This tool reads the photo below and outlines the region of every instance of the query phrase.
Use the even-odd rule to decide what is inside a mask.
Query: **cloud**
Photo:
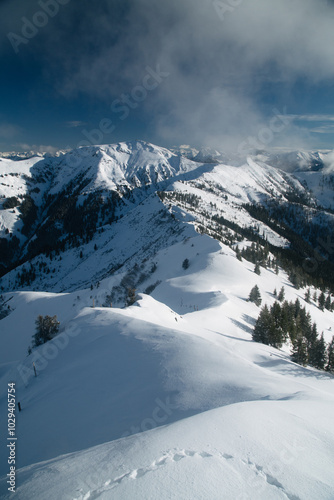
[[[55,154],[60,149],[50,145],[40,145],[32,144],[20,143],[13,146],[16,148],[20,148],[19,149],[24,152],[28,152],[31,151],[41,153],[46,153]]]
[[[311,128],[310,131],[310,132],[318,134],[334,134],[334,124],[330,125],[325,125]]]
[[[324,156],[323,161],[325,165],[325,169],[324,173],[327,174],[333,174],[334,170],[334,151],[331,151],[331,152]]]
[[[139,75],[147,64],[153,64],[156,60],[173,69],[174,73],[189,79],[195,76],[201,80],[206,77],[214,83],[239,85],[258,79],[288,81],[300,74],[315,82],[334,75],[333,33],[333,9],[320,0],[264,0],[242,1],[221,20],[218,16],[212,0],[184,0],[180,2],[173,0],[159,4],[154,0],[137,0],[126,4],[126,16],[116,1],[116,7],[109,3],[102,2],[104,8],[96,9],[85,2],[72,41],[74,50],[70,50],[68,54],[60,47],[64,65],[67,69],[65,76],[65,86],[67,90],[87,90],[92,93],[126,91],[125,85],[135,85]],[[71,19],[71,5],[67,12]],[[93,50],[88,50],[90,43]]]
[[[308,131],[309,133],[316,134],[334,134],[334,115],[324,114],[308,114],[304,115],[289,115],[289,118],[294,122],[303,122],[308,124],[308,129],[304,126],[298,128],[301,130]]]
[[[330,122],[334,121],[334,115],[320,114],[309,114],[305,115],[290,115],[290,117],[294,120],[298,121],[317,122]]]
[[[257,135],[259,130],[268,125],[272,111],[270,106],[264,107],[261,102],[264,86],[274,85],[288,93],[300,78],[309,86],[331,81],[334,75],[334,5],[324,0],[243,0],[236,2],[209,0],[169,0],[165,3],[154,0],[128,0],[94,3],[89,0],[81,0],[80,4],[70,1],[25,48],[45,63],[45,75],[63,97],[71,99],[84,95],[93,101],[97,99],[106,104],[106,117],[110,117],[110,105],[112,101],[141,83],[147,66],[154,67],[159,64],[162,69],[170,74],[140,105],[140,109],[156,135],[169,142],[200,142],[225,148],[234,146],[250,135]],[[283,134],[275,134],[275,141],[292,140],[291,134],[299,134],[296,126],[289,132],[284,130]],[[218,9],[222,5],[231,5],[225,13]],[[21,12],[15,15],[20,18]]]
[[[258,105],[258,95],[264,83],[272,84],[293,85],[298,77],[303,77],[315,84],[334,76],[334,57],[333,10],[318,0],[283,0],[278,1],[262,0],[244,1],[225,15],[223,20],[218,16],[212,0],[188,0],[160,3],[150,0],[139,0],[128,5],[127,26],[121,24],[119,36],[115,36],[113,23],[95,16],[93,23],[103,27],[105,35],[97,51],[88,55],[85,50],[72,66],[73,70],[66,73],[60,91],[70,95],[80,90],[107,100],[129,91],[141,81],[146,65],[154,65],[157,61],[171,76],[141,105],[152,119],[155,130],[162,139],[175,142],[180,136],[184,142],[197,142],[224,147],[235,147],[246,135],[253,134],[267,123],[267,115],[261,111]],[[92,32],[84,38],[86,44],[91,38]],[[112,20],[113,10],[106,13]],[[276,140],[283,140],[282,136],[277,135]]]

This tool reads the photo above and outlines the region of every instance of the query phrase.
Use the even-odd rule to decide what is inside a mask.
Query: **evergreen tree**
[[[262,300],[259,288],[257,285],[255,285],[250,292],[249,297],[249,301],[253,302],[254,303],[259,307],[261,304]]]
[[[237,246],[236,249],[236,256],[239,261],[242,261],[242,256],[240,252],[239,246]]]
[[[289,336],[292,338],[294,335],[294,318],[291,306],[290,305],[287,301],[284,301],[284,302],[281,307],[281,326],[284,334],[286,338]]]
[[[307,303],[311,302],[310,301],[310,297],[311,293],[310,288],[308,288],[305,293],[305,294],[304,298]]]
[[[136,289],[134,288],[129,287],[128,290],[126,305],[128,307],[132,305],[136,302],[137,298],[136,297]]]
[[[297,298],[294,304],[294,315],[296,319],[297,317],[300,313],[301,309],[301,305],[299,299]]]
[[[313,301],[316,302],[317,302],[318,298],[317,296],[317,292],[315,291],[313,295]]]
[[[315,346],[314,360],[313,365],[314,366],[318,369],[319,369],[323,370],[325,366],[326,360],[326,344],[324,340],[323,333],[320,338],[321,339],[317,339]]]
[[[294,285],[296,289],[298,289],[302,286],[302,282],[301,277],[299,272],[295,271],[294,271],[289,274],[289,276],[290,282]]]
[[[278,299],[280,302],[284,302],[283,301],[285,297],[285,291],[284,287],[282,287],[278,295]]]
[[[258,262],[255,264],[254,271],[257,275],[259,275],[261,274],[260,266]]]
[[[305,337],[304,337],[300,334],[299,334],[293,344],[292,353],[291,357],[293,361],[297,363],[305,366],[307,364],[308,360],[307,345]]]
[[[319,307],[322,311],[324,310],[325,302],[325,296],[323,292],[322,291],[319,297],[318,302]]]
[[[331,310],[331,300],[330,295],[328,295],[325,301],[325,307],[327,310]]]
[[[315,323],[314,323],[311,330],[311,334],[307,337],[306,336],[309,361],[310,365],[315,366],[316,366],[318,353],[317,355],[317,351],[318,337],[317,327]]]
[[[271,320],[270,319],[270,313],[267,305],[265,304],[260,313],[255,325],[252,337],[254,341],[263,343],[269,345],[269,332]]]
[[[312,328],[311,317],[309,313],[307,312],[305,308],[302,308],[299,312],[299,325],[302,335],[307,339],[312,338]]]
[[[328,346],[327,351],[327,360],[326,371],[333,372],[334,372],[334,336],[333,336],[331,341]]]
[[[189,265],[189,259],[186,258],[186,260],[185,258],[182,264],[183,269],[186,269],[184,270],[188,269]]]
[[[273,294],[276,298],[277,296],[277,292],[276,287],[273,292]]]
[[[270,319],[269,336],[268,340],[270,345],[277,348],[281,348],[285,338],[281,323],[281,307],[279,303],[275,302],[272,306],[270,310]]]

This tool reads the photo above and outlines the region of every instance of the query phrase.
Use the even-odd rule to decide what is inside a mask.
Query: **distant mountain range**
[[[239,229],[250,228],[278,248],[291,244],[289,231],[304,240],[303,258],[313,258],[312,246],[317,247],[316,240],[322,236],[323,228],[331,228],[333,224],[334,193],[332,176],[324,173],[325,155],[321,153],[257,154],[244,159],[229,158],[220,153],[205,151],[199,152],[183,147],[177,152],[139,141],[109,145],[85,147],[52,157],[33,157],[18,161],[6,158],[0,159],[0,213],[1,285],[4,290],[34,287],[58,291],[80,287],[111,274],[139,258],[143,259],[176,239],[182,240],[190,225],[215,237],[221,220],[227,220],[235,237]],[[271,213],[268,221],[259,219],[246,205],[259,206]],[[293,211],[297,218],[289,221],[285,214]],[[99,253],[100,267],[93,265]],[[127,245],[119,244],[127,234]],[[278,227],[284,222],[290,229]],[[52,265],[46,263],[53,256]],[[306,224],[311,224],[311,229],[305,229]]]

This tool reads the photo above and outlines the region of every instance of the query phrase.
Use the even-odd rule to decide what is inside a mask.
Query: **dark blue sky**
[[[3,0],[0,4],[0,47],[1,67],[0,90],[0,150],[57,149],[91,143],[113,143],[123,140],[142,139],[165,146],[184,144],[230,149],[255,144],[259,147],[318,148],[334,149],[334,3],[326,0],[242,0],[238,2],[214,0],[169,0],[165,4],[158,0],[102,0],[95,2],[88,0]]]

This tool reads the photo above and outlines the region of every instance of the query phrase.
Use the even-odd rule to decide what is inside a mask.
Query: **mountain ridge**
[[[223,210],[234,211],[234,219],[242,203],[261,203],[270,198],[286,200],[285,193],[293,191],[311,199],[306,189],[294,178],[262,162],[257,163],[249,157],[247,163],[238,167],[219,164],[194,162],[163,148],[141,142],[131,142],[108,146],[95,146],[79,149],[58,158],[33,161],[11,162],[3,179],[9,178],[9,182],[3,184],[1,196],[6,200],[14,200],[17,206],[1,211],[1,241],[4,252],[10,257],[2,263],[5,273],[6,267],[15,267],[15,255],[26,255],[26,259],[30,260],[44,252],[61,251],[74,245],[83,244],[85,239],[92,240],[97,229],[116,222],[155,193],[168,190],[170,185],[177,185],[182,192],[184,181],[189,192],[203,181],[209,191],[217,191],[213,203],[223,195],[231,198]],[[17,185],[10,185],[13,176]],[[197,188],[196,195],[201,194]]]
[[[318,329],[312,332],[314,345],[329,346],[333,335],[334,263],[326,237],[334,226],[333,213],[318,201],[330,201],[331,182],[319,172],[310,172],[314,189],[320,180],[327,186],[310,192],[306,181],[252,157],[238,165],[194,162],[159,147],[142,143],[124,143],[77,150],[61,157],[11,162],[7,160],[0,186],[2,195],[0,216],[2,269],[0,304],[0,412],[6,414],[8,380],[13,380],[22,411],[16,414],[20,451],[17,457],[17,498],[56,499],[67,496],[82,500],[90,498],[140,499],[201,498],[221,499],[222,491],[226,498],[286,498],[308,500],[311,491],[317,499],[328,500],[333,489],[333,458],[334,378],[330,372],[295,363],[291,357],[298,344],[292,333],[276,346],[253,342],[254,328],[263,309],[295,312],[297,326],[303,316]],[[60,324],[59,334],[44,344],[34,345],[37,317],[56,317]],[[7,499],[7,449],[0,448],[0,495]],[[261,302],[250,301],[250,292],[257,287]],[[5,419],[0,419],[1,434],[6,435]]]

